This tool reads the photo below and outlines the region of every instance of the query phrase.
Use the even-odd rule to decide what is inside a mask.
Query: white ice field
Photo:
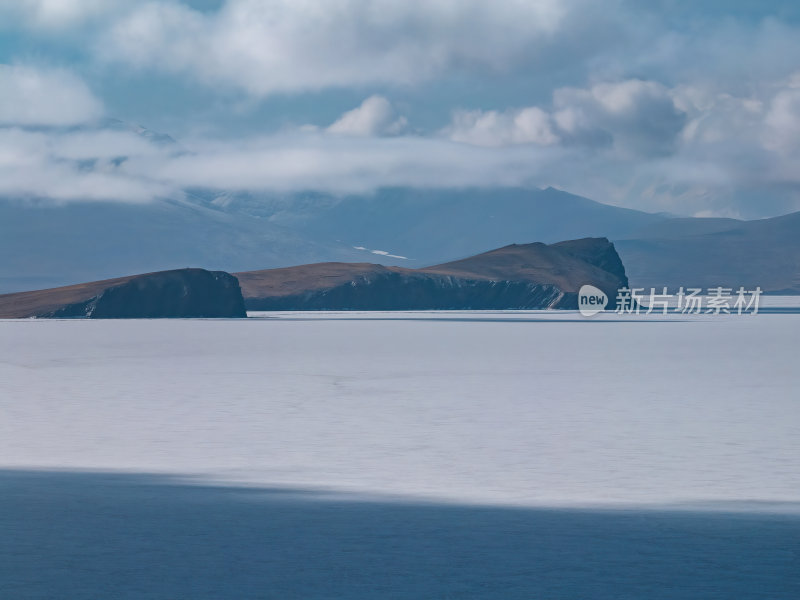
[[[588,320],[573,312],[522,312],[374,313],[259,313],[246,320],[0,320],[0,469],[94,470],[168,474],[237,483],[486,504],[537,506],[731,504],[763,501],[786,507],[800,501],[800,366],[797,353],[800,313],[685,317],[599,315]]]

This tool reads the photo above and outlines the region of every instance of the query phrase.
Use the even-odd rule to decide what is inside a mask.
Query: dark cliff
[[[623,263],[613,243],[605,238],[585,238],[576,240],[571,240],[552,244],[552,247],[564,251],[573,256],[610,273],[622,283],[619,287],[628,287],[629,283]]]
[[[628,284],[624,268],[611,242],[604,238],[587,238],[550,245],[539,243],[507,246],[465,259],[421,269],[412,269],[363,263],[321,263],[281,269],[237,273],[248,310],[392,310],[577,308],[577,292],[583,284],[591,284],[605,291],[609,298],[609,308],[613,308],[617,289]]]
[[[477,310],[519,308],[532,309],[551,306],[563,296],[557,286],[532,284],[520,281],[496,281],[481,279],[460,278],[451,276],[400,272],[388,268],[382,271],[355,275],[351,281],[332,287],[304,291],[293,294],[246,298],[246,305],[249,310],[442,310],[450,309]]]
[[[200,269],[182,269],[133,276],[66,287],[0,296],[0,317],[11,318],[33,317],[48,318],[76,318],[238,318],[246,316],[244,302],[238,280],[228,273],[217,271],[213,272]]]

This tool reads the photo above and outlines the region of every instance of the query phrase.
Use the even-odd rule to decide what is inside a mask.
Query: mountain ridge
[[[609,298],[615,299],[617,289],[628,284],[624,268],[611,243],[605,237],[570,241],[551,245],[540,243],[512,244],[465,259],[417,269],[366,263],[320,263],[286,268],[234,273],[239,280],[248,310],[389,310],[577,308],[576,294],[582,285],[589,283],[605,291]],[[607,263],[613,265],[610,272],[598,265]],[[609,259],[612,252],[617,261]]]
[[[419,269],[364,263],[342,263],[328,262],[231,274],[200,269],[184,269],[129,276],[51,289],[0,295],[0,318],[55,317],[122,318],[240,316],[231,295],[234,287],[242,310],[394,310],[577,308],[577,291],[583,284],[591,284],[606,292],[613,304],[617,289],[628,284],[624,268],[612,245],[606,238],[591,238],[546,245],[542,243],[512,244],[465,259]]]

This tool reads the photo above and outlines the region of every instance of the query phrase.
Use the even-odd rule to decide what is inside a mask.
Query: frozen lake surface
[[[271,313],[249,320],[0,321],[0,459],[2,467],[167,473],[254,484],[408,496],[464,502],[528,505],[576,505],[726,501],[800,502],[800,377],[796,354],[800,315],[784,314],[656,318],[602,317],[587,321],[571,312],[446,313]]]
[[[262,313],[249,320],[0,321],[0,596],[7,598],[409,598],[745,598],[794,599],[800,596],[800,377],[796,355],[800,313],[678,317],[600,315],[589,321],[569,312],[456,312],[452,313]]]

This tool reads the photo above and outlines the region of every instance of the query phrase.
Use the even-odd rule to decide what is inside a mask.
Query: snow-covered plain
[[[120,471],[169,474],[236,483],[420,498],[465,503],[531,506],[579,506],[612,504],[732,506],[736,503],[775,502],[788,511],[800,501],[800,374],[796,357],[800,314],[775,314],[681,317],[599,315],[589,321],[572,312],[368,313],[257,313],[247,320],[143,320],[121,321],[34,320],[0,321],[0,468]]]

